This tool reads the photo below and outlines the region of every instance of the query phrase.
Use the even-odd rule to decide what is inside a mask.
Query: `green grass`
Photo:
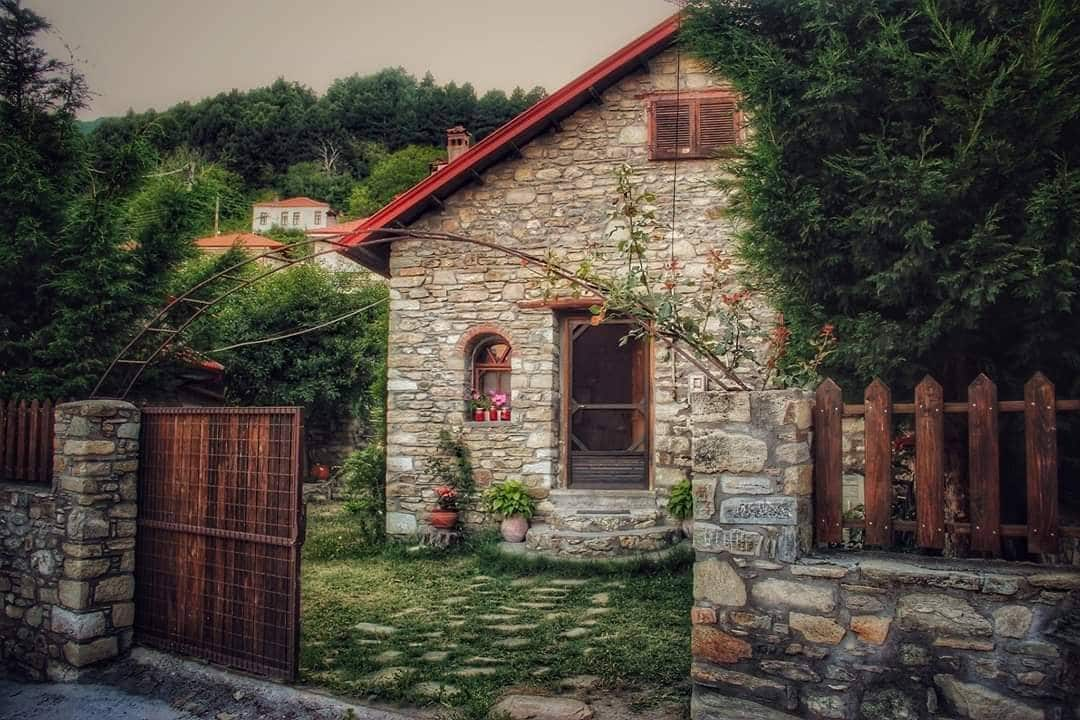
[[[608,689],[630,693],[642,703],[687,700],[689,664],[689,611],[692,591],[688,556],[680,556],[659,565],[638,564],[624,568],[602,564],[572,564],[504,557],[495,552],[495,537],[484,535],[453,551],[411,551],[401,543],[374,550],[363,545],[347,514],[334,505],[311,509],[303,566],[302,640],[301,669],[303,680],[339,693],[407,704],[442,703],[455,709],[449,715],[471,719],[483,717],[505,688],[555,691],[561,679],[578,675],[597,675]],[[532,592],[556,579],[585,579],[585,584],[565,588],[566,596],[552,601],[558,607],[510,613],[501,608],[537,601]],[[531,641],[526,647],[512,649],[493,647],[492,641],[503,636],[488,627],[501,622],[480,620],[482,615],[516,615],[502,624],[537,624],[536,628],[517,634]],[[416,682],[451,684],[459,692],[454,698],[424,698],[416,692]],[[360,622],[396,627],[392,636],[379,639],[354,628]],[[384,667],[412,667],[395,682],[374,682],[372,675]],[[570,639],[559,636],[589,618],[597,621],[585,638]],[[494,674],[472,677],[458,677],[452,672],[467,666],[492,666]],[[423,653],[437,650],[450,651],[444,662],[421,662]],[[390,650],[402,655],[381,665],[375,657]],[[588,609],[610,607],[609,613],[587,616]],[[607,605],[597,604],[597,593],[608,593]],[[465,604],[447,604],[452,597],[468,597]],[[493,658],[493,663],[467,662],[474,657]],[[422,608],[413,614],[391,617],[411,608]],[[542,676],[533,674],[542,666],[550,669]],[[477,575],[491,578],[484,582],[474,582]],[[545,620],[552,611],[566,614]]]

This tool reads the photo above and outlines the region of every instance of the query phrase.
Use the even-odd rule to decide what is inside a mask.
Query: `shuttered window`
[[[724,95],[672,99],[657,99],[650,104],[650,158],[655,159],[711,158],[738,142],[740,120],[734,96]]]

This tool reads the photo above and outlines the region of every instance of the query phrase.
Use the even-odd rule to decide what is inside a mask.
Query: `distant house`
[[[334,249],[333,243],[354,232],[365,222],[367,218],[358,219],[324,227],[308,229],[305,233],[308,240],[318,241],[311,246],[316,262],[326,269],[337,272],[367,272],[366,268],[342,253],[322,252]]]
[[[266,232],[275,228],[283,230],[297,229],[306,231],[310,229],[325,228],[335,220],[335,216],[328,204],[306,197],[296,197],[253,204],[252,231],[257,233]]]
[[[286,248],[285,244],[260,235],[249,233],[227,233],[200,238],[195,241],[196,246],[206,254],[223,254],[235,246],[239,246],[243,249],[255,254],[260,254],[272,250],[280,250]]]

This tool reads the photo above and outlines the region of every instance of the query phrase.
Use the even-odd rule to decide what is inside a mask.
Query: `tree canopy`
[[[754,276],[786,319],[793,334],[787,370],[807,361],[823,324],[834,325],[840,343],[825,366],[831,373],[866,380],[875,375],[909,382],[930,371],[958,393],[980,369],[1013,386],[1040,369],[1062,383],[1080,378],[1080,52],[1079,0],[852,0],[838,4],[810,0],[693,1],[682,41],[732,82],[742,96],[753,137],[732,167],[737,215],[744,220],[740,246]]]

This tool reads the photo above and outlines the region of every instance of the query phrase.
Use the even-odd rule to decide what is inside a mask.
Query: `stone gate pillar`
[[[140,421],[140,411],[131,403],[109,400],[90,400],[59,405],[56,409],[54,457],[54,486],[57,520],[62,522],[61,570],[48,627],[53,633],[47,674],[54,679],[71,679],[81,667],[125,653],[131,645],[133,637],[135,544],[137,507],[136,496]]]
[[[752,712],[769,712],[755,705],[739,710],[740,696],[761,698],[792,711],[798,706],[787,685],[734,669],[752,657],[752,645],[745,639],[750,629],[768,622],[768,618],[752,612],[749,578],[785,567],[811,548],[812,538],[812,468],[810,430],[812,423],[813,395],[797,390],[750,392],[705,392],[692,397],[693,489],[695,502],[694,545],[696,553],[692,641],[694,693],[692,716],[695,720],[726,717],[759,717]],[[805,595],[806,588],[772,578],[753,583],[752,593]]]

